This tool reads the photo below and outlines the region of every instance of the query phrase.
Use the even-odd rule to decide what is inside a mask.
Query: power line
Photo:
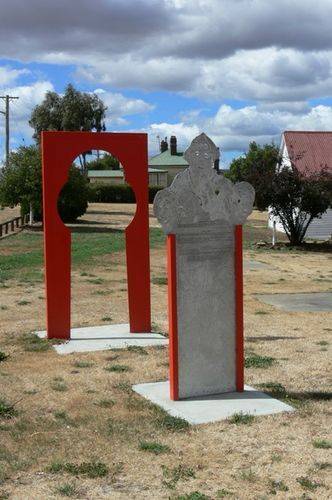
[[[6,126],[5,124],[6,136],[6,165],[8,168],[9,162],[9,131],[10,133],[9,124],[9,109],[10,101],[17,99],[19,99],[19,97],[15,96],[6,95],[4,96],[0,96],[0,100],[1,99],[5,101],[5,111],[0,111],[0,113],[4,115],[5,116],[5,120]]]

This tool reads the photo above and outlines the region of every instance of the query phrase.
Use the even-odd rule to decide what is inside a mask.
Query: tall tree
[[[271,199],[271,185],[272,179],[279,161],[279,150],[277,146],[273,144],[267,144],[260,146],[255,142],[251,142],[247,154],[235,159],[231,162],[229,172],[225,175],[234,182],[246,181],[252,184],[256,191],[255,204],[259,210],[264,210],[269,206]]]
[[[105,130],[105,126],[104,121],[107,108],[101,99],[97,95],[78,91],[70,83],[66,88],[65,93],[61,95],[54,92],[47,92],[42,104],[36,106],[32,112],[29,123],[34,129],[34,138],[39,144],[41,131],[45,130],[64,131],[90,131],[94,130],[98,132]],[[80,159],[82,172],[86,174],[86,152],[82,152]]]
[[[115,157],[111,155],[106,153],[106,154],[87,163],[87,169],[90,170],[120,170],[120,165],[119,160]]]

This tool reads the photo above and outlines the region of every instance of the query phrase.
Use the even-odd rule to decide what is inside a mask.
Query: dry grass
[[[9,418],[0,418],[0,496],[18,499],[62,498],[66,494],[82,498],[193,498],[220,498],[230,493],[238,499],[275,497],[286,498],[329,498],[328,481],[331,464],[330,449],[314,443],[330,441],[328,419],[330,410],[327,391],[331,329],[331,313],[287,313],[260,303],[255,294],[267,293],[332,290],[331,255],[320,253],[246,250],[245,257],[270,264],[274,268],[247,272],[245,279],[245,326],[247,354],[275,358],[267,367],[252,366],[246,370],[246,382],[257,387],[261,384],[297,406],[296,413],[256,418],[247,425],[235,425],[228,421],[186,429],[180,422],[166,420],[164,414],[131,391],[132,383],[167,379],[167,349],[124,350],[59,356],[47,345],[21,339],[28,332],[44,328],[45,321],[42,283],[36,279],[21,281],[19,275],[2,283],[0,305],[0,351],[10,356],[0,363],[0,397],[13,411]],[[102,324],[102,318],[111,317],[114,323],[127,321],[126,272],[124,252],[105,255],[73,271],[73,326]],[[166,285],[152,281],[152,311],[155,328],[167,331]],[[135,211],[132,206],[94,205],[85,219],[97,220],[108,215],[95,212],[111,212],[115,226],[124,227]],[[151,250],[152,277],[165,276],[165,250],[162,245]],[[0,255],[12,255],[20,240],[15,237],[0,241]],[[262,214],[254,214],[252,221],[264,231]],[[110,365],[130,367],[129,371],[108,371]],[[23,300],[30,302],[22,306],[16,305]]]

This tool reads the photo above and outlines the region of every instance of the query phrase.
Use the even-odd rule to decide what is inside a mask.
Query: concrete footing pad
[[[129,324],[111,324],[99,326],[76,328],[71,329],[71,339],[63,343],[54,345],[55,350],[60,354],[66,354],[82,352],[90,352],[102,350],[107,350],[113,348],[125,348],[129,346],[153,346],[168,345],[168,339],[159,334],[153,333],[130,333]],[[46,338],[46,331],[35,332],[41,338]]]
[[[249,414],[259,416],[293,411],[292,407],[259,391],[249,386],[245,386],[245,391],[241,393],[234,392],[202,397],[189,398],[185,400],[177,401],[171,401],[169,397],[169,382],[157,382],[134,385],[133,390],[142,396],[161,407],[173,416],[183,418],[191,424],[202,424],[214,422],[226,419],[236,413]]]
[[[274,270],[275,268],[276,267],[266,264],[267,263],[251,260],[244,260],[243,265],[244,271],[258,270],[265,269]]]
[[[273,294],[269,294],[255,295],[258,299],[267,304],[289,312],[332,312],[332,292],[316,292],[314,293],[295,293]]]

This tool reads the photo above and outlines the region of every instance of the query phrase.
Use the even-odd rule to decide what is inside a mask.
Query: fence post
[[[276,222],[277,221],[273,220],[272,237],[272,246],[274,247],[277,241],[276,230]]]

